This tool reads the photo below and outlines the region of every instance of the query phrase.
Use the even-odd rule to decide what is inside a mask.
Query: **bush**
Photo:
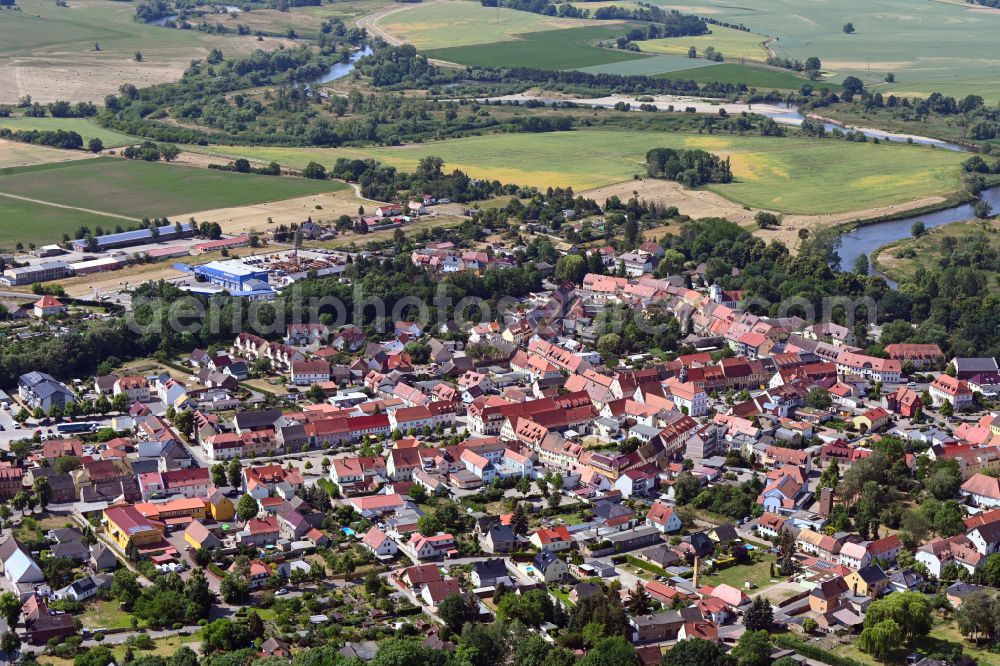
[[[780,634],[772,637],[773,643],[778,646],[793,650],[806,657],[818,661],[835,666],[864,666],[862,663],[856,660],[834,654],[817,646],[807,643],[796,637],[789,634]]]

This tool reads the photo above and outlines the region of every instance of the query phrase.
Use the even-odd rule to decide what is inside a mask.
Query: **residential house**
[[[564,525],[559,525],[551,528],[541,528],[532,533],[529,538],[530,543],[537,549],[555,552],[569,549],[573,543],[567,527]]]
[[[960,486],[960,495],[967,498],[972,505],[984,508],[992,508],[1000,506],[1000,478],[980,473],[976,473]]]
[[[662,533],[670,533],[678,531],[683,527],[679,517],[673,508],[660,501],[655,501],[647,513],[645,521],[647,525],[653,526]]]
[[[934,405],[938,407],[947,402],[956,410],[961,410],[971,407],[974,397],[973,393],[967,381],[941,373],[929,386],[928,389]]]
[[[554,553],[546,549],[539,552],[532,561],[532,573],[542,581],[546,583],[557,582],[565,580],[569,575],[568,568],[565,562]]]

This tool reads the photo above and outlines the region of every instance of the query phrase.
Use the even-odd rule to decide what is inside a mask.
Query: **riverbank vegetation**
[[[968,267],[991,274],[1000,261],[1000,224],[995,219],[985,220],[967,220],[937,227],[921,232],[915,230],[916,235],[879,248],[873,255],[873,262],[876,268],[898,282],[914,281],[919,271],[927,272],[946,267]],[[1000,283],[991,275],[984,285],[989,291],[1000,292]]]
[[[808,103],[807,107],[818,108],[821,114],[838,122],[854,126],[871,127],[895,133],[921,135],[975,147],[987,153],[995,151],[1000,155],[1000,107],[988,105],[982,96],[971,94],[958,98],[935,93],[927,97],[907,98],[866,90],[849,102],[837,101],[828,105],[819,100]]]

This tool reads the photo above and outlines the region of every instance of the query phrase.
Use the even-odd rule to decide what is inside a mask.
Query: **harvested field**
[[[357,216],[360,205],[369,210],[375,209],[380,203],[361,199],[346,190],[335,193],[325,193],[272,202],[202,211],[191,214],[199,221],[218,222],[225,234],[237,234],[253,230],[260,232],[270,230],[281,224],[288,225],[294,223],[300,224],[310,217],[313,221],[333,222],[342,215]]]
[[[87,159],[93,157],[93,154],[76,151],[68,151],[11,141],[0,140],[0,169],[49,163],[64,162]]]
[[[274,49],[287,40],[213,35],[196,30],[171,29],[134,21],[135,4],[100,0],[72,0],[65,8],[44,0],[19,0],[20,11],[4,10],[0,14],[0,103],[10,104],[27,95],[42,103],[58,100],[102,102],[106,94],[115,93],[123,82],[142,87],[178,79],[193,58],[204,58],[212,48],[221,48],[229,56],[249,53],[256,49]],[[142,51],[143,62],[135,62],[135,51]]]

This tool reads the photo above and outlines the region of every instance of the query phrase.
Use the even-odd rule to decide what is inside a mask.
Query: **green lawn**
[[[37,118],[23,117],[16,117],[0,118],[0,128],[8,128],[12,130],[28,130],[51,131],[59,130],[74,131],[81,135],[85,143],[92,138],[99,138],[107,149],[135,143],[141,140],[113,130],[106,129],[89,119],[83,118],[55,118],[51,117]]]
[[[134,161],[115,158],[98,159],[9,170],[0,177],[0,193],[10,193],[47,202],[134,217],[175,216],[211,209],[279,200],[346,188],[343,183],[291,177],[278,177],[240,174],[161,163]],[[37,220],[30,218],[7,220],[33,225]]]
[[[771,583],[770,565],[776,559],[770,555],[766,555],[762,561],[751,564],[734,565],[711,574],[705,574],[701,576],[701,584],[716,586],[722,584],[727,584],[738,589],[744,589],[744,583],[748,581],[754,584],[754,590],[744,590],[752,596],[758,593],[760,589],[768,587]]]
[[[107,629],[114,629],[131,628],[132,615],[120,609],[118,600],[108,600],[106,601],[97,601],[88,605],[86,609],[79,617],[84,627],[92,629],[98,628]],[[140,625],[144,624],[140,619]]]
[[[518,40],[426,50],[425,54],[429,57],[465,65],[475,65],[493,67],[532,67],[557,70],[589,67],[646,58],[650,56],[630,52],[593,46],[595,41],[615,39],[628,31],[626,25],[601,22],[592,22],[586,27],[552,30],[517,35]]]
[[[896,74],[896,84],[879,88],[884,92],[928,94],[934,90],[953,95],[978,94],[995,101],[1000,93],[1000,78],[996,75],[1000,60],[1000,12],[979,9],[965,3],[917,2],[910,0],[840,0],[836,2],[803,2],[795,0],[694,0],[684,4],[684,11],[742,24],[756,33],[774,36],[779,40],[772,45],[779,56],[800,59],[815,56],[821,58],[824,70],[835,72],[838,83],[847,75],[856,75],[866,82],[880,83],[888,71]],[[857,30],[852,34],[845,34],[841,28],[849,20]]]
[[[848,211],[904,202],[927,195],[946,195],[960,188],[959,172],[963,154],[914,146],[861,143],[793,137],[780,138],[603,130],[580,131],[538,134],[495,134],[387,148],[357,149],[305,149],[262,147],[232,147],[190,148],[231,158],[240,156],[277,161],[290,167],[301,167],[313,159],[329,166],[339,157],[360,158],[371,157],[404,170],[413,170],[422,156],[440,156],[448,168],[458,168],[475,177],[496,179],[506,183],[540,186],[568,186],[583,190],[632,179],[633,174],[644,174],[644,155],[652,147],[698,148],[731,157],[736,183],[710,186],[712,190],[743,204],[791,213],[816,214]]]

